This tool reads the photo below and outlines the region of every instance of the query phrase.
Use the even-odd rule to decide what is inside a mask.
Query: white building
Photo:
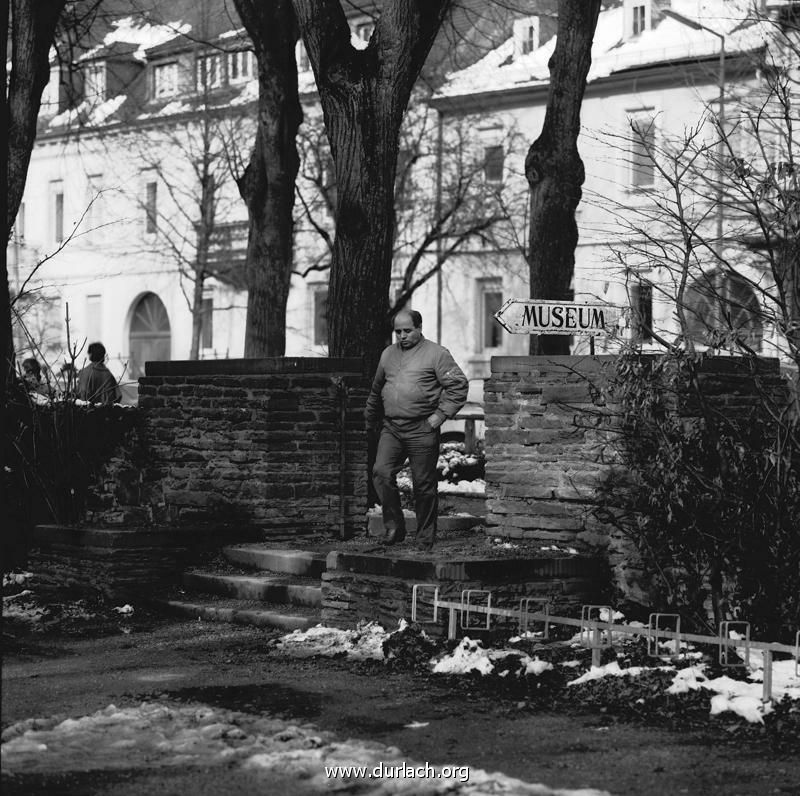
[[[13,289],[22,286],[33,265],[47,257],[27,286],[37,288],[26,322],[51,367],[66,355],[66,305],[71,342],[101,339],[110,353],[112,370],[128,382],[140,376],[145,359],[188,359],[191,342],[192,261],[196,254],[198,161],[202,160],[204,128],[218,168],[220,151],[247,159],[252,126],[246,115],[256,91],[253,60],[241,31],[223,34],[208,48],[170,27],[139,25],[129,20],[112,29],[104,44],[83,56],[83,100],[76,108],[65,108],[54,78],[42,112],[42,127],[32,158],[24,200],[9,253]],[[696,129],[695,145],[710,148],[715,138],[710,120],[719,112],[721,95],[728,124],[744,113],[738,101],[760,84],[756,57],[772,30],[745,0],[625,0],[609,4],[600,15],[582,114],[584,128],[578,146],[586,167],[574,285],[575,300],[598,300],[636,308],[647,329],[628,331],[646,347],[676,336],[675,270],[661,264],[643,230],[660,239],[673,235],[654,198],[670,186],[650,157]],[[473,164],[470,204],[504,217],[484,233],[468,235],[440,271],[414,291],[410,304],[423,314],[425,334],[447,345],[475,383],[471,397],[478,398],[493,354],[526,354],[529,338],[504,334],[492,316],[507,298],[528,296],[526,263],[527,205],[524,159],[543,122],[555,28],[553,16],[532,14],[508,20],[509,37],[468,68],[452,73],[430,100],[412,109],[421,138],[401,154],[416,182],[411,202],[400,208],[396,292],[425,220],[450,197],[456,160]],[[297,277],[293,280],[287,315],[287,356],[325,355],[326,245],[303,210],[308,206],[318,226],[333,228],[324,207],[327,167],[312,139],[319,136],[312,75],[299,45],[300,86],[306,108],[296,236]],[[218,268],[204,286],[200,357],[242,356],[246,300],[241,272],[247,235],[246,211],[231,177],[215,176],[216,218],[210,256]],[[774,327],[750,318],[771,287],[769,274],[759,264],[740,263],[741,279],[707,257],[709,249],[728,260],[718,241],[693,262],[689,282],[708,278],[740,307],[733,324],[747,329],[755,349],[771,354],[780,341]],[[732,237],[740,218],[731,210],[724,218],[708,211],[701,229]],[[370,19],[353,17],[353,46],[363,46],[371,31]],[[428,247],[417,272],[420,276],[453,239],[448,238]],[[717,312],[701,290],[686,299],[706,319]],[[780,158],[778,138],[766,157]],[[576,350],[586,350],[586,340],[575,339]],[[604,339],[599,350],[618,344]]]

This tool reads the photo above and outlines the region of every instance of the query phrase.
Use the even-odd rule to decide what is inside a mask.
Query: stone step
[[[318,607],[321,603],[321,588],[318,580],[308,579],[307,583],[291,581],[284,576],[223,574],[196,570],[184,572],[182,580],[184,587],[191,590],[241,599],[313,607]]]
[[[326,568],[326,554],[295,549],[288,549],[276,548],[266,543],[251,543],[227,546],[223,548],[223,554],[230,561],[245,567],[279,573],[312,577],[320,577]]]
[[[437,531],[444,532],[463,531],[478,526],[485,520],[481,517],[464,513],[463,514],[439,516],[437,522]],[[381,511],[373,508],[367,512],[368,525],[368,534],[372,537],[379,537],[385,534]],[[416,532],[416,517],[414,511],[403,510],[407,534],[413,536]]]
[[[256,601],[224,598],[209,596],[178,599],[158,599],[151,602],[154,607],[169,613],[193,619],[240,624],[291,631],[297,629],[306,629],[320,623],[321,618],[319,609],[273,604],[267,604]]]

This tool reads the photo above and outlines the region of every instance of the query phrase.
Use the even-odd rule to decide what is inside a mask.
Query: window
[[[498,348],[502,345],[502,328],[493,315],[501,309],[503,302],[502,284],[501,280],[479,280],[479,323],[480,329],[479,350]]]
[[[328,325],[327,321],[328,299],[328,287],[314,289],[313,296],[313,324],[314,334],[313,341],[314,345],[327,345],[328,339]]]
[[[368,43],[371,37],[375,27],[374,22],[371,21],[362,23],[355,26],[355,34],[357,38],[366,43]]]
[[[175,95],[178,89],[178,70],[177,63],[171,63],[157,64],[154,68],[153,72],[154,78],[154,84],[153,93],[154,97],[159,98]]]
[[[539,21],[538,17],[526,17],[526,18],[515,21],[513,26],[514,46],[515,56],[519,57],[534,51],[538,47],[539,41]]]
[[[87,65],[84,71],[84,98],[89,101],[103,102],[106,97],[106,66],[105,62],[95,62]]]
[[[150,234],[157,232],[157,185],[156,181],[146,182],[145,191],[145,231]]]
[[[223,82],[223,62],[220,54],[213,54],[200,56],[197,62],[197,86],[198,90],[207,89],[212,89],[220,87]]]
[[[102,203],[102,175],[87,175],[86,211],[85,212],[84,224],[86,231],[94,230],[101,226],[103,222]]]
[[[252,78],[254,73],[253,64],[253,54],[249,51],[239,51],[228,54],[228,67],[229,83],[235,83],[246,82]]]
[[[633,330],[633,340],[640,342],[648,342],[652,340],[653,317],[653,306],[652,285],[644,282],[639,282],[629,285],[632,312]]]
[[[412,208],[414,204],[414,184],[412,178],[412,168],[416,158],[416,152],[412,149],[406,147],[402,147],[398,150],[395,183],[395,206],[397,210],[401,212],[406,211]]]
[[[484,148],[484,178],[487,183],[502,183],[503,177],[504,155],[503,147],[499,145],[489,146]]]
[[[684,300],[688,333],[695,342],[715,348],[743,344],[757,352],[760,350],[763,333],[760,305],[752,288],[743,277],[733,274],[723,274],[717,271],[712,271],[689,285]]]
[[[58,244],[64,242],[64,200],[63,183],[60,181],[53,181],[50,186],[52,222],[51,227],[53,241]]]
[[[200,347],[204,349],[208,349],[213,347],[213,298],[202,298],[200,311],[201,317],[201,324]]]
[[[646,5],[634,5],[632,8],[632,26],[631,30],[633,36],[637,36],[646,30]]]
[[[102,297],[98,294],[86,295],[86,316],[85,333],[88,341],[91,342],[103,339],[102,310]]]
[[[631,133],[630,138],[630,166],[631,170],[630,183],[634,189],[653,187],[655,180],[655,165],[652,155],[656,140],[656,131],[655,120],[651,111],[635,115],[629,121]]]

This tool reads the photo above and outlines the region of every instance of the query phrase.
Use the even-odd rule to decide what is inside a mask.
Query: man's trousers
[[[405,537],[406,529],[396,477],[408,457],[411,471],[417,524],[416,541],[419,546],[429,548],[435,542],[437,525],[438,499],[438,475],[436,466],[439,454],[439,430],[431,427],[425,418],[414,419],[386,418],[383,422],[373,472],[373,483],[382,506],[383,521],[387,539],[400,542]]]

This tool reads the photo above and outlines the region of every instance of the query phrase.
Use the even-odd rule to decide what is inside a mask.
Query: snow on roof
[[[103,124],[116,113],[126,100],[126,95],[119,95],[99,103],[94,100],[85,100],[75,107],[66,110],[54,116],[48,123],[48,127],[52,129],[73,126],[98,126]]]
[[[709,58],[719,53],[724,36],[726,53],[748,52],[762,45],[768,39],[769,23],[752,20],[750,4],[744,0],[673,0],[670,10],[709,29],[694,27],[670,15],[654,19],[654,27],[634,37],[626,37],[624,29],[625,11],[621,6],[603,10],[599,17],[592,48],[592,62],[588,78],[591,82],[628,69],[686,60]],[[451,74],[439,92],[440,96],[455,97],[486,91],[498,91],[525,86],[546,85],[549,81],[548,61],[555,47],[555,36],[528,54],[515,56],[514,39],[510,38],[470,67]]]
[[[189,32],[191,26],[178,21],[169,23],[153,24],[136,17],[125,17],[112,23],[113,29],[106,34],[102,43],[84,53],[80,60],[89,60],[97,57],[115,44],[124,43],[137,46],[133,57],[144,62],[146,50],[150,49]]]

